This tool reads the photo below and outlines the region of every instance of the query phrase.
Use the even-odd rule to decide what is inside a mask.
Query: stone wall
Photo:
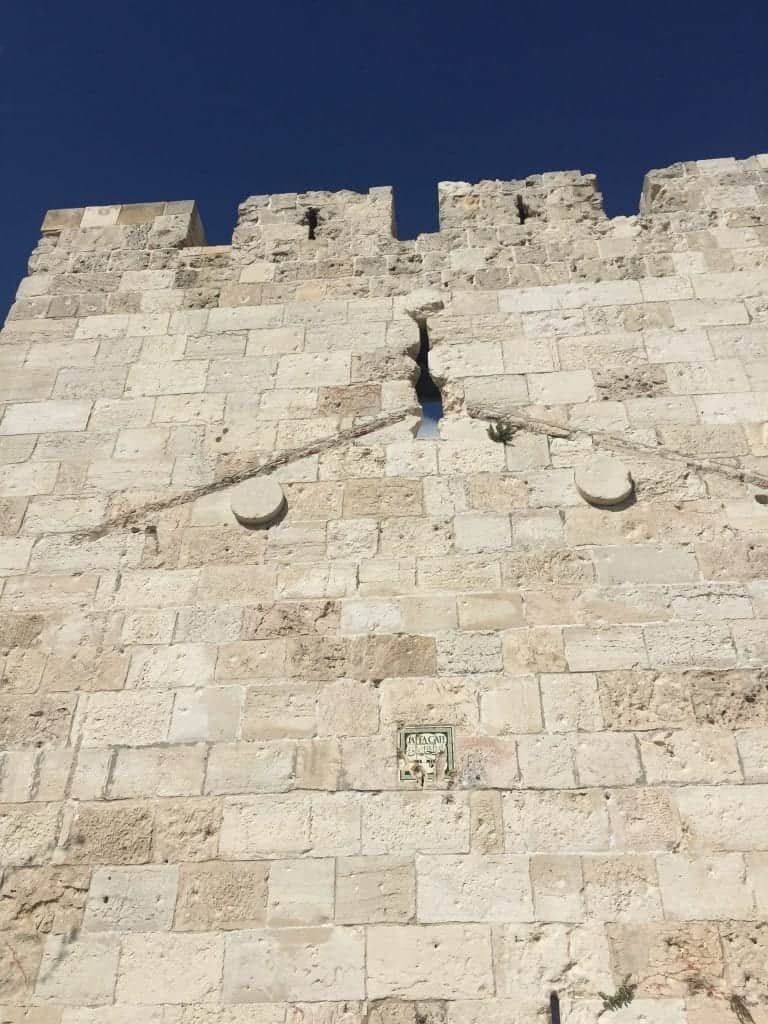
[[[668,1024],[768,1021],[768,480],[768,156],[682,164],[647,175],[639,217],[605,218],[594,176],[565,171],[516,181],[440,185],[441,232],[398,241],[390,190],[253,197],[243,203],[231,246],[208,247],[192,202],[51,211],[0,340],[0,743],[0,1008],[7,1024],[541,1024],[555,991],[567,1024],[592,1023],[628,974],[635,1001],[605,1021]],[[288,508],[269,529],[243,529],[229,509],[234,486],[267,476],[281,483]],[[400,750],[400,728],[452,727],[456,760],[427,775]],[[631,474],[635,493],[616,508],[595,508],[575,485],[598,455]],[[439,439],[416,439],[419,329],[446,406]],[[509,424],[507,444],[487,436],[493,419]]]

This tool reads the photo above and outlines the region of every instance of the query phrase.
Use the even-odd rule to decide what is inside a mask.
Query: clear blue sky
[[[394,184],[401,238],[436,227],[436,181],[521,177],[539,171],[577,168],[598,173],[610,214],[635,212],[644,170],[687,159],[768,151],[768,3],[764,0],[640,3],[624,0],[577,2],[414,0],[248,0],[137,0],[120,3],[4,0],[0,31],[0,322],[11,299],[46,208],[171,199],[197,198],[210,242],[229,242],[238,201],[250,194]]]

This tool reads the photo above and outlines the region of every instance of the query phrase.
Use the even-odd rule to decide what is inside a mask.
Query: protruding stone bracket
[[[264,477],[247,480],[235,487],[231,493],[230,506],[235,519],[242,525],[251,528],[266,528],[276,523],[284,516],[286,509],[286,499],[281,485],[272,478]]]
[[[589,504],[601,508],[612,508],[626,503],[634,494],[634,484],[630,472],[625,465],[615,458],[601,453],[590,457],[575,469],[575,484],[579,493]]]

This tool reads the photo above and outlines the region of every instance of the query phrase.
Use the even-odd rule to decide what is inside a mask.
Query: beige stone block
[[[264,306],[253,306],[212,309],[208,316],[208,330],[212,333],[222,333],[241,330],[257,330],[268,328],[278,327],[282,325],[284,309],[281,305],[268,305]]]
[[[227,938],[222,996],[226,1002],[242,1003],[281,1002],[285,1000],[315,1000],[318,995],[327,1000],[359,999],[365,997],[364,958],[365,941],[362,929],[316,927],[312,928],[266,929],[238,933]]]
[[[179,875],[178,898],[173,927],[178,931],[225,931],[259,926],[265,922],[268,867],[266,863],[211,862],[182,866]]]
[[[484,855],[469,854],[464,856],[419,856],[416,860],[418,898],[417,913],[419,922],[484,922],[527,921],[533,919],[533,909],[527,857],[510,855]]]
[[[476,513],[466,513],[455,516],[454,523],[456,550],[476,552],[505,549],[511,545],[511,530],[508,516],[489,513],[480,514]]]
[[[255,792],[280,792],[293,788],[296,775],[296,754],[294,744],[285,742],[268,744],[244,743],[216,743],[210,749],[206,769],[205,792],[211,794],[231,794]]]
[[[675,583],[692,582],[698,579],[698,565],[692,552],[679,548],[663,545],[650,545],[635,544],[626,546],[595,548],[593,554],[599,582],[608,585],[634,583]]]
[[[496,590],[501,588],[501,572],[499,563],[486,557],[456,556],[448,556],[441,558],[418,558],[417,581],[419,588],[427,591],[460,590]]]
[[[469,490],[471,506],[478,511],[503,513],[513,508],[521,508],[527,505],[527,488],[524,480],[514,476],[501,474],[481,473],[472,476],[469,481]],[[429,482],[425,481],[425,488]]]
[[[763,783],[768,782],[768,760],[765,755],[768,750],[768,727],[746,729],[736,734],[737,745],[745,781],[753,783]]]
[[[505,671],[514,674],[537,672],[561,672],[566,670],[568,666],[564,655],[562,630],[550,627],[537,627],[530,629],[518,629],[506,631],[503,638],[503,654]]]
[[[224,941],[223,937],[208,933],[199,935],[181,934],[146,933],[126,936],[123,941],[118,982],[115,995],[118,1002],[141,1005],[219,1002],[220,996]]]
[[[201,393],[205,388],[209,362],[202,360],[177,360],[164,363],[136,363],[129,368],[125,394],[129,398],[148,396],[169,396]]]
[[[370,633],[392,633],[400,631],[405,629],[403,613],[399,604],[393,601],[371,599],[363,601],[355,600],[349,600],[342,603],[340,631],[347,635]]]
[[[219,548],[214,537],[208,531],[203,543],[197,546],[202,564],[197,604],[220,604],[233,602],[254,603],[259,599],[268,596],[274,584],[276,573],[272,566],[252,565],[247,563],[252,560],[261,560],[264,550],[262,545],[251,547],[249,538],[248,545],[235,534],[224,532],[219,527],[216,531],[228,547],[232,547],[248,560],[242,564],[214,564],[225,559],[219,556]],[[189,544],[186,551],[191,552],[193,544]],[[242,537],[243,531],[238,528],[238,533]],[[185,604],[194,602],[185,600]]]
[[[79,733],[83,746],[90,747],[117,745],[134,746],[149,746],[166,741],[170,723],[173,693],[159,691],[133,692],[128,691],[112,693],[93,693],[82,697],[78,711],[79,719]]]
[[[141,932],[170,929],[173,921],[178,879],[178,869],[174,867],[143,866],[139,867],[119,867],[99,868],[94,871],[85,908],[83,927],[86,931],[102,931],[111,932],[136,931]]]
[[[313,737],[317,730],[317,706],[318,688],[316,684],[291,681],[273,684],[263,684],[246,689],[242,728],[242,738],[246,740],[264,740]]]
[[[545,337],[517,337],[513,340],[502,342],[504,369],[507,374],[527,374],[539,372],[543,373],[553,371],[558,368],[557,348],[554,341]]]
[[[535,918],[541,921],[581,921],[584,917],[583,879],[580,858],[576,856],[543,854],[530,857],[530,876],[533,895]]]
[[[59,466],[58,462],[37,462],[17,465],[0,466],[0,491],[4,498],[13,498],[19,496],[31,496],[41,494],[50,494],[53,490],[56,482]]]
[[[659,879],[666,917],[681,920],[751,918],[755,913],[753,890],[748,880],[744,856],[735,852],[709,856],[690,856],[682,854],[667,854],[659,857],[657,861]]]
[[[179,687],[197,687],[212,684],[216,659],[215,648],[202,644],[177,644],[169,646],[140,647],[133,652],[127,682],[128,688],[156,688],[169,689]]]
[[[160,800],[155,807],[155,819],[156,827],[153,846],[153,862],[172,863],[209,860],[217,854],[222,811],[221,801],[209,799]]]
[[[540,678],[540,685],[543,713],[547,731],[552,732],[592,732],[601,730],[603,723],[598,694],[597,676],[590,673],[572,673],[570,674],[543,674]]]
[[[732,734],[721,729],[705,727],[699,729],[646,733],[640,736],[640,750],[648,784],[671,783],[685,784],[696,783],[739,782],[742,776],[735,740]]]
[[[688,839],[689,848],[694,851],[743,851],[760,850],[768,847],[768,787],[756,785],[721,785],[717,786],[687,786],[677,791],[677,800],[681,822]]]
[[[220,845],[222,855],[232,858],[249,858],[265,856],[299,855],[311,852],[314,856],[353,855],[360,851],[360,804],[349,794],[323,793],[295,793],[282,795],[229,798],[225,800]]]
[[[523,625],[524,621],[521,595],[512,591],[503,591],[495,593],[473,594],[462,595],[458,600],[459,620],[460,628],[464,630],[501,630]]]
[[[493,992],[493,976],[490,932],[488,926],[451,924],[430,926],[369,926],[367,949],[368,997],[374,999],[393,997],[412,999],[478,998]]]
[[[318,711],[318,726],[319,736],[369,735],[377,732],[379,723],[379,697],[376,689],[371,683],[363,683],[351,680],[340,680],[323,687],[319,692]]]
[[[153,809],[151,805],[133,804],[126,802],[117,803],[81,802],[69,809],[62,828],[62,837],[56,855],[58,862],[73,864],[143,864],[149,860],[153,827]]]
[[[286,655],[286,640],[276,639],[247,641],[220,645],[215,674],[217,680],[237,680],[259,678],[275,678],[283,675]]]
[[[303,354],[291,354],[280,356],[276,380],[276,387],[294,388],[344,385],[350,382],[351,353],[339,352],[320,352]]]
[[[609,924],[606,928],[617,978],[623,978],[630,973],[638,987],[638,996],[686,996],[691,978],[704,977],[717,989],[723,976],[723,958],[716,924],[702,923],[675,923],[669,922],[647,923],[632,922]]]
[[[518,741],[518,755],[520,767],[520,784],[527,789],[572,789],[576,784],[571,738],[561,735],[549,735],[539,734],[530,736],[519,736]]]
[[[11,699],[0,699],[0,743],[4,746],[17,746],[34,743],[38,746],[47,745],[62,746],[66,744],[74,709],[74,698],[68,695],[56,697],[46,695],[26,697],[16,695]]]
[[[676,803],[670,790],[658,788],[626,788],[612,791],[607,802],[614,845],[616,849],[637,852],[676,849],[681,841],[681,826]]]
[[[576,768],[580,784],[586,786],[623,786],[637,784],[643,777],[639,756],[634,736],[630,735],[617,735],[606,732],[577,735],[573,740]]]
[[[331,859],[311,859],[272,861],[269,867],[269,895],[266,920],[271,928],[281,928],[297,926],[310,926],[326,924],[334,919],[335,862]]]
[[[549,792],[533,790],[503,795],[503,804],[505,835],[505,849],[509,852],[529,852],[558,853],[599,851],[609,848],[609,829],[606,805],[602,792],[595,790]]]
[[[647,667],[647,658],[642,631],[636,627],[616,627],[604,629],[590,628],[566,627],[564,634],[565,651],[569,669],[573,672],[593,671]]]
[[[363,824],[363,852],[367,855],[390,854],[400,856],[414,852],[429,854],[440,853],[468,853],[470,818],[468,801],[465,794],[433,792],[383,792],[372,794],[362,806]]]
[[[589,856],[582,858],[585,900],[588,914],[602,921],[649,921],[661,918],[663,914],[655,863],[651,856]]]
[[[186,689],[176,691],[168,738],[171,743],[185,743],[202,741],[217,743],[235,739],[238,733],[243,699],[242,687],[218,685],[202,689]]]
[[[413,863],[410,859],[368,856],[364,857],[338,859],[336,871],[335,919],[337,924],[404,923],[410,921],[415,912],[415,875]]]
[[[480,718],[483,730],[493,735],[510,735],[540,731],[542,727],[540,700],[538,685],[534,677],[530,676],[510,677],[505,686],[488,690],[480,694]]]
[[[497,633],[477,631],[454,634],[450,637],[440,636],[437,640],[437,670],[442,675],[459,675],[501,671],[503,666],[501,640]]]
[[[455,728],[477,732],[477,703],[475,689],[462,678],[443,678],[437,679],[408,677],[384,680],[379,688],[382,726],[406,723],[440,724],[451,723]]]
[[[120,954],[120,942],[116,935],[79,935],[73,941],[68,934],[48,936],[45,946],[35,989],[35,1000],[42,1003],[86,1005],[100,1005],[112,1002]]]
[[[196,746],[122,748],[116,751],[108,792],[110,798],[117,799],[151,797],[193,796],[201,793],[205,768],[206,748],[200,745]]]
[[[470,794],[471,832],[471,850],[476,853],[484,854],[501,853],[503,849],[503,832],[501,794],[497,791],[477,791]]]
[[[10,804],[0,805],[0,859],[5,866],[21,865],[26,866],[48,861],[57,839],[59,828],[59,808],[55,803],[24,806]]]
[[[361,637],[354,638],[349,646],[348,675],[360,679],[380,679],[388,677],[423,676],[431,676],[436,674],[436,644],[433,638],[403,634]]]
[[[345,517],[374,517],[419,515],[423,512],[422,481],[418,479],[373,478],[348,480],[344,485],[343,509]]]

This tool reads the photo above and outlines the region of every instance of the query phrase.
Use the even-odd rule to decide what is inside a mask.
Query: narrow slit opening
[[[316,240],[316,232],[319,222],[319,214],[317,208],[311,207],[306,210],[302,222],[308,229],[308,240]]]
[[[553,991],[550,995],[550,1024],[561,1024],[559,998],[557,992]]]
[[[530,215],[530,211],[520,194],[516,195],[516,207],[518,216],[518,220],[521,225],[524,224]]]
[[[419,348],[416,361],[420,371],[415,387],[416,395],[422,410],[422,418],[416,434],[416,438],[439,438],[439,431],[438,422],[443,416],[443,406],[441,393],[430,372],[429,365],[429,338],[426,323],[420,323],[419,328]]]

